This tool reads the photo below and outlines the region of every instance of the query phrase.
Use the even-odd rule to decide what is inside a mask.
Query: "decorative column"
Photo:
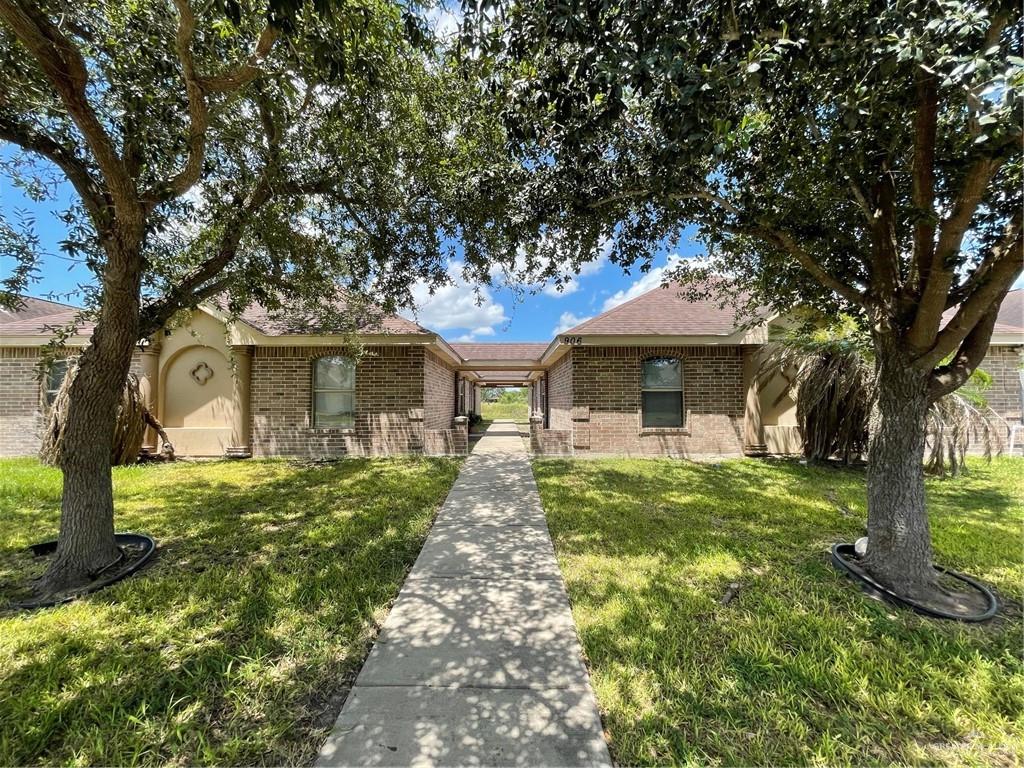
[[[469,443],[468,432],[469,420],[467,416],[458,416],[453,419],[453,444],[452,448],[455,455],[466,455],[469,451]]]
[[[535,414],[530,416],[529,420],[530,430],[530,444],[531,452],[535,455],[539,455],[543,454],[543,438],[542,433],[544,420],[544,416]]]
[[[760,362],[758,358],[758,350],[755,346],[743,349],[743,382],[745,394],[744,429],[744,452],[748,455],[763,455],[767,453],[767,447],[764,438],[758,371]]]
[[[226,455],[235,458],[247,458],[252,455],[250,429],[251,369],[252,347],[236,345],[231,347],[233,364],[232,423],[231,443],[226,450]]]
[[[159,341],[152,340],[140,350],[139,384],[140,394],[144,406],[152,416],[159,418],[157,412],[159,372],[159,361],[161,346]],[[157,433],[153,428],[147,425],[144,432],[142,448],[142,453],[157,454],[159,449]]]

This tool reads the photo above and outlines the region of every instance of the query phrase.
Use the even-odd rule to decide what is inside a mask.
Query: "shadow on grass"
[[[441,459],[353,460],[325,466],[299,466],[282,462],[243,462],[127,468],[114,471],[118,529],[147,531],[159,541],[160,557],[145,573],[69,606],[0,618],[0,764],[79,761],[94,764],[163,763],[297,764],[310,761],[340,705],[340,694],[364,657],[378,624],[421,546],[433,514],[457,473],[457,462]],[[54,534],[58,517],[50,487],[33,496],[0,493],[0,568],[24,542]]]
[[[1022,529],[1020,464],[1008,459],[988,465],[974,461],[970,477],[927,482],[937,557],[996,585],[1011,604],[998,621],[983,627],[934,622],[865,598],[827,563],[827,545],[862,535],[866,519],[864,472],[788,462],[736,461],[713,465],[651,460],[584,461],[546,460],[534,464],[544,505],[615,756],[621,764],[953,763],[1012,764],[1024,751],[1024,669],[1020,661],[1020,537]],[[719,600],[733,580],[741,585],[738,597],[724,607]]]

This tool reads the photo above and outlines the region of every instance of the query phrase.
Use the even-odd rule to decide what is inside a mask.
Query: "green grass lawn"
[[[555,545],[615,758],[623,765],[889,764],[1018,765],[1024,758],[1024,673],[1021,611],[1024,462],[1004,457],[989,464],[972,460],[970,477],[927,482],[933,535],[939,561],[979,576],[997,588],[1005,601],[1004,614],[986,626],[933,621],[867,598],[828,564],[827,547],[837,540],[851,541],[863,534],[866,519],[864,473],[783,462],[731,461],[709,466],[668,460],[537,461],[534,465]],[[732,581],[742,584],[738,597],[724,607],[719,601]]]
[[[159,555],[146,572],[67,606],[0,617],[0,765],[40,764],[301,764],[310,762],[341,707],[347,688],[425,537],[435,513],[457,473],[458,461],[449,459],[374,459],[305,466],[277,460],[141,466],[114,470],[118,530],[145,531],[158,539]],[[56,534],[61,475],[33,460],[4,460],[0,462],[0,603],[7,603],[25,563],[24,546]]]
[[[513,403],[497,402],[490,403],[486,402],[481,404],[481,417],[488,422],[496,420],[512,420],[519,422],[528,423],[529,419],[529,409],[526,402],[517,402]]]

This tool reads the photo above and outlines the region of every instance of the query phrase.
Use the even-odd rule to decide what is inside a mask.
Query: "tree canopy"
[[[614,3],[555,0],[486,1],[468,8],[464,42],[488,68],[484,86],[499,107],[517,169],[502,181],[516,196],[514,215],[529,270],[558,271],[558,258],[575,268],[595,255],[597,243],[612,238],[611,262],[649,268],[651,255],[695,224],[710,257],[703,264],[683,263],[674,273],[693,293],[730,292],[737,303],[785,311],[809,305],[828,315],[849,312],[871,331],[877,374],[869,452],[867,566],[876,579],[902,594],[946,601],[933,572],[922,468],[928,406],[966,382],[988,350],[1000,303],[1022,269],[1022,28],[1020,4],[994,0],[800,1],[716,0],[670,3],[624,0]],[[709,280],[714,272],[733,280]]]
[[[522,161],[521,193],[528,214],[543,223],[575,263],[588,258],[597,237],[614,237],[613,261],[645,264],[662,240],[675,241],[686,225],[696,224],[712,260],[711,269],[735,275],[756,302],[783,311],[804,302],[830,312],[853,311],[869,320],[902,329],[924,364],[933,366],[970,345],[970,333],[1020,272],[1022,27],[1018,5],[976,2],[753,2],[647,3],[524,2],[477,5],[470,9],[466,38],[493,64],[487,86],[501,107],[513,151]],[[966,370],[936,374],[936,395],[963,381]],[[963,302],[959,317],[939,334],[941,313]]]
[[[452,243],[464,236],[474,170],[498,145],[462,79],[446,62],[415,6],[372,0],[354,4],[329,2],[194,3],[189,0],[139,4],[90,0],[76,4],[4,0],[0,5],[0,63],[6,75],[0,89],[0,137],[21,151],[3,154],[2,170],[32,198],[51,195],[59,178],[73,184],[78,199],[64,217],[66,254],[85,261],[98,278],[88,288],[98,306],[111,242],[123,239],[129,222],[139,230],[142,256],[140,336],[152,332],[181,308],[223,293],[236,309],[254,299],[274,307],[282,300],[316,305],[335,280],[389,305],[406,303],[412,281],[443,282]],[[8,302],[31,283],[40,255],[31,231],[4,210],[3,240],[18,264],[1,286]],[[486,247],[486,237],[465,237],[469,249]]]

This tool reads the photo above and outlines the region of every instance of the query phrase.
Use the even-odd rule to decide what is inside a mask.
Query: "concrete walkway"
[[[596,706],[530,464],[514,422],[495,422],[490,426],[465,463],[319,757],[317,765],[404,766],[556,766],[611,765]]]

